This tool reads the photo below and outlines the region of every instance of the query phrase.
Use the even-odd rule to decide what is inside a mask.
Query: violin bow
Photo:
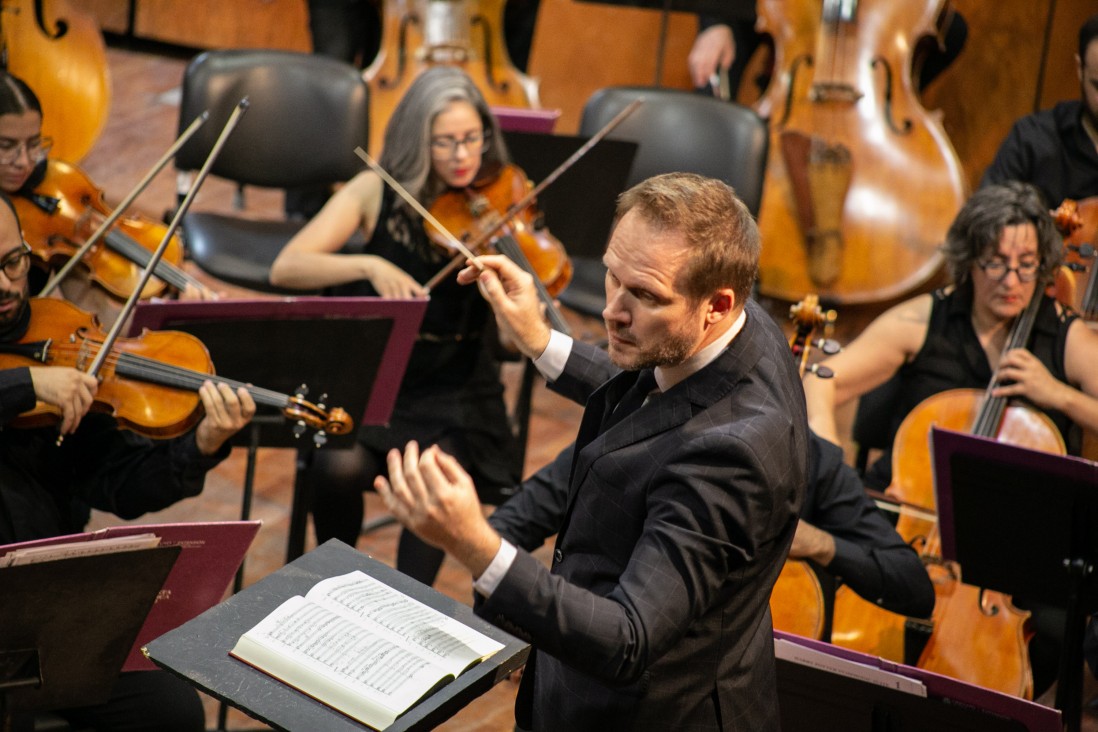
[[[39,292],[38,297],[45,297],[52,293],[75,266],[80,263],[89,250],[100,240],[152,180],[206,121],[209,115],[209,111],[203,111],[177,139],[123,200],[101,224],[98,228],[55,274]],[[141,281],[143,289],[147,278]]]
[[[409,192],[360,146],[354,151],[361,159],[418,213],[446,237],[451,245],[460,252],[462,256],[472,260],[477,269],[483,272],[484,266],[476,261],[476,255],[459,239],[450,232]],[[431,289],[429,285],[426,289]]]
[[[137,285],[126,302],[103,342],[87,373],[96,376],[112,348],[158,263],[161,259],[170,241],[199,188],[204,181],[225,143],[249,105],[248,97],[244,97],[235,107],[193,181],[184,199],[176,211],[158,247],[152,254]]]
[[[628,104],[570,156],[518,201],[513,204],[500,216],[498,220],[483,231],[468,245],[468,249],[475,250],[506,225],[513,218],[533,202],[542,192],[580,159],[643,103],[643,97],[639,97]],[[428,281],[425,286],[429,291],[461,264],[461,257],[455,257]]]

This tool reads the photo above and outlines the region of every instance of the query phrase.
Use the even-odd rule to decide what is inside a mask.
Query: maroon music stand
[[[384,424],[389,419],[426,306],[427,300],[397,300],[369,297],[291,297],[275,299],[198,301],[139,302],[131,324],[131,335],[144,328],[180,330],[193,334],[205,343],[219,374],[281,393],[294,393],[303,382],[312,393],[305,398],[346,409],[356,422],[349,436],[327,437],[331,447],[352,444],[360,424]],[[238,435],[235,443],[249,448],[241,519],[249,519],[257,447],[299,447],[287,546],[287,562],[303,554],[309,503],[307,480],[301,480],[302,468],[309,463],[316,441],[303,446],[286,420],[273,409],[254,418],[252,428]]]

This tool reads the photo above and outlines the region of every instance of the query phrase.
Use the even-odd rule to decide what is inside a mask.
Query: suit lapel
[[[602,434],[598,433],[605,414],[615,406],[636,380],[638,372],[622,372],[612,378],[593,393],[586,406],[579,430],[571,468],[566,512],[558,536],[558,543],[568,527],[579,487],[585,482],[586,474],[595,460],[607,454],[684,424],[696,414],[727,396],[733,387],[751,370],[761,357],[760,339],[755,335],[760,332],[760,323],[752,323],[762,317],[770,317],[750,300],[747,304],[748,314],[744,329],[712,363],[669,390],[656,396],[641,408]]]

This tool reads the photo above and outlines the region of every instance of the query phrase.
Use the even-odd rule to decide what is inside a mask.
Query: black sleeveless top
[[[924,344],[914,358],[899,369],[897,377],[900,381],[898,401],[890,429],[888,444],[892,444],[901,422],[923,400],[943,391],[959,388],[985,389],[992,378],[992,369],[971,323],[972,293],[971,282],[948,293],[943,289],[933,292],[933,304]],[[1068,329],[1077,316],[1068,313],[1058,314],[1054,299],[1043,295],[1027,348],[1058,380],[1067,381],[1064,366],[1065,346]],[[1081,431],[1060,411],[1042,410],[1050,417],[1064,438],[1069,453],[1078,455],[1081,445]],[[867,472],[866,482],[873,487],[886,488],[891,480],[891,447]]]
[[[514,446],[500,384],[500,351],[494,318],[490,308],[475,286],[458,285],[454,276],[449,276],[432,291],[388,427],[364,426],[359,432],[359,440],[369,449],[382,453],[393,447],[402,449],[413,438],[423,446],[446,439],[457,444],[457,458],[481,488],[512,488],[520,479],[521,467],[516,465]],[[429,241],[419,216],[398,204],[397,194],[386,186],[376,228],[369,242],[349,243],[343,251],[377,255],[395,264],[420,283],[425,283],[449,262],[450,255]],[[330,289],[329,295],[377,296],[367,279]]]

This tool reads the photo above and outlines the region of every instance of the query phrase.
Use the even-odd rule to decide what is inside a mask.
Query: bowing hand
[[[36,398],[61,410],[61,419],[60,431],[63,435],[75,432],[82,418],[91,407],[98,387],[97,378],[71,367],[43,366],[45,367],[30,367],[29,370]]]
[[[196,428],[195,438],[199,451],[206,455],[212,455],[218,451],[225,442],[250,422],[256,411],[256,405],[250,393],[242,387],[234,391],[228,384],[205,381],[199,389],[199,394],[205,410],[205,415]]]
[[[483,270],[471,265],[458,272],[458,281],[463,284],[477,283],[482,294],[492,307],[503,342],[512,344],[524,355],[534,359],[542,354],[549,342],[550,329],[543,316],[543,308],[533,281],[533,277],[507,257],[502,255],[487,255],[476,258]]]
[[[992,397],[1024,397],[1038,407],[1045,409],[1059,409],[1072,388],[1052,375],[1039,359],[1026,349],[1019,348],[1010,350],[1003,354],[996,375],[997,384],[992,391]]]
[[[454,458],[433,445],[421,453],[416,442],[409,442],[403,454],[398,450],[391,450],[387,456],[389,477],[377,476],[374,486],[387,507],[398,521],[426,542],[450,553],[477,577],[485,570],[499,549],[500,539],[484,518],[472,479]]]

